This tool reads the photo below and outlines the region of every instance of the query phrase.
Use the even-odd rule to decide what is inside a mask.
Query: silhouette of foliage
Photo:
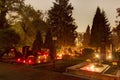
[[[88,47],[90,44],[90,30],[91,32],[90,27],[88,24],[88,26],[85,33],[84,34],[83,39],[84,37],[83,41],[83,45],[84,47]]]
[[[32,49],[34,53],[39,52],[37,51],[41,51],[41,49],[43,46],[43,41],[42,36],[40,31],[39,30],[36,36],[36,38],[33,43],[33,44],[32,48],[33,47]]]
[[[1,46],[0,47],[3,48],[10,48],[14,47],[19,43],[20,39],[19,35],[13,30],[11,29],[4,29],[0,30],[0,37],[1,35],[0,40],[0,44]]]
[[[9,25],[7,21],[6,16],[9,12],[13,12],[14,10],[14,12],[19,11],[19,10],[22,6],[23,4],[24,6],[24,0],[0,0],[0,29],[1,29],[5,28],[10,26]]]
[[[49,53],[51,60],[54,60],[55,59],[56,51],[55,47],[55,43],[53,39],[52,33],[50,29],[48,29],[46,34],[45,41],[44,46],[45,44],[45,48],[49,49]]]
[[[57,36],[57,44],[61,46],[67,46],[71,45],[73,46],[75,42],[75,39],[77,35],[75,29],[76,31],[77,26],[75,25],[74,20],[72,16],[72,12],[73,8],[71,4],[70,5],[69,0],[57,0],[52,4],[54,5],[48,12],[48,17],[49,17],[48,21],[50,25],[50,27],[52,30],[52,34],[56,36]]]
[[[103,10],[102,13],[99,7],[98,7],[95,15],[93,21],[93,23],[91,31],[91,41],[90,42],[91,46],[99,48],[97,47],[101,47],[102,43],[103,43],[103,41],[106,46],[110,44],[110,36],[111,32],[110,31],[110,27],[108,23],[108,21],[105,15],[105,13]]]

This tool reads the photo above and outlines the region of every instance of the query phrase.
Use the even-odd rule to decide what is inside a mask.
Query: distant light
[[[110,59],[112,59],[112,56],[110,55],[107,57]]]
[[[23,59],[23,63],[26,63],[25,59],[24,61]]]
[[[37,63],[41,63],[41,61],[39,60],[37,60]]]
[[[42,57],[38,56],[38,60],[39,59]]]
[[[57,59],[62,59],[62,54],[57,54]]]
[[[43,56],[46,57],[45,53]]]
[[[89,59],[85,60],[88,62],[91,62],[91,60]]]
[[[100,58],[100,55],[98,54],[94,55],[97,57],[95,58]]]
[[[114,65],[118,65],[117,62],[113,62],[112,64]]]
[[[30,60],[27,62],[32,63],[32,61]]]
[[[22,59],[18,58],[17,61],[20,62],[21,60]]]
[[[92,70],[90,71],[94,71],[94,65],[91,65],[90,69]]]

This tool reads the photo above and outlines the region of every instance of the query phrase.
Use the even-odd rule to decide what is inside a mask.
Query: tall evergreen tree
[[[83,41],[83,45],[84,47],[88,47],[90,43],[90,26],[88,24],[88,26],[85,33],[84,34],[83,39],[84,37]]]
[[[50,29],[49,28],[46,34],[45,41],[45,43],[44,44],[47,49],[49,49],[49,55],[51,59],[52,60],[56,59],[55,58],[56,53],[55,44],[53,40],[52,33]]]
[[[90,40],[91,46],[96,47],[96,49],[99,48],[103,49],[100,51],[103,53],[105,53],[105,49],[107,45],[109,45],[110,40],[109,42],[110,33],[110,29],[107,18],[106,19],[105,12],[103,11],[101,11],[99,7],[98,7],[95,15],[93,21],[93,23],[91,31],[91,42]]]
[[[49,19],[50,29],[51,27],[53,36],[56,36],[57,38],[57,43],[61,46],[75,45],[74,44],[76,36],[76,31],[75,31],[77,27],[74,22],[74,20],[72,16],[72,12],[73,8],[71,4],[70,5],[69,0],[55,0],[54,4],[53,2],[54,5],[48,13]]]
[[[108,38],[110,34],[110,29],[107,18],[106,17],[103,10],[103,12],[101,12],[101,11],[99,7],[98,7],[95,15],[93,21],[93,23],[91,31],[91,45],[94,47],[100,47],[102,41],[104,41],[106,43],[107,42],[109,38]]]
[[[38,31],[36,37],[35,42],[34,40],[32,48],[34,53],[38,52],[36,51],[41,51],[42,46],[43,48],[43,43],[42,36],[40,31]]]
[[[113,46],[113,50],[118,49],[120,45],[119,41],[120,43],[120,26],[119,24],[119,29],[115,28],[112,29],[111,40]],[[117,25],[117,27],[118,27],[118,26]]]
[[[116,35],[118,38],[118,42],[120,42],[120,19],[119,21],[120,15],[120,8],[115,9],[117,10],[117,14],[116,19],[117,17],[116,24],[117,24],[116,28],[113,29],[113,33],[114,33],[118,34]],[[120,43],[117,43],[118,46],[120,46]]]
[[[100,30],[102,31],[104,31],[100,33],[102,33],[102,40],[104,40],[106,46],[109,46],[111,43],[111,35],[110,26],[108,22],[108,19],[107,19],[104,11],[103,10],[101,14],[102,14],[101,22],[102,21],[104,22],[100,23],[102,24],[100,25],[104,27]]]
[[[100,37],[99,34],[100,36],[100,31],[99,31],[101,26],[100,25],[101,20],[100,22],[101,12],[99,7],[98,7],[95,15],[93,21],[93,23],[91,31],[91,43],[90,41],[91,46],[95,47],[99,47],[100,45]]]

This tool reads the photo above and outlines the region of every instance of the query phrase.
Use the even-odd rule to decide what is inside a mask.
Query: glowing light
[[[110,55],[107,57],[110,59],[112,59],[112,56]]]
[[[99,70],[97,67],[96,69],[97,73]]]
[[[39,59],[42,57],[38,56],[38,60]]]
[[[57,59],[62,59],[62,54],[57,54]]]
[[[23,60],[23,64],[24,63],[27,61]]]
[[[94,55],[97,57],[95,58],[100,58],[100,55],[98,54]]]
[[[41,61],[39,60],[37,60],[37,63],[41,63]]]
[[[117,62],[113,62],[112,64],[114,65],[118,65]]]
[[[43,56],[46,57],[45,53]]]
[[[32,63],[32,61],[30,60],[27,62]]]
[[[101,67],[95,65],[97,64],[92,63],[94,64],[89,64],[85,66],[84,66],[81,68],[79,69],[84,70],[93,72],[97,72],[100,73],[101,72],[109,66],[110,65],[103,64],[103,66]]]
[[[91,62],[91,60],[89,59],[85,60],[88,62]]]
[[[91,71],[95,71],[94,66],[95,65],[91,65],[90,69]]]
[[[17,61],[20,62],[21,60],[22,59],[18,58]]]

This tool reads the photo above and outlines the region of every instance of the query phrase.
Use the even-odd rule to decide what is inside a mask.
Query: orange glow
[[[46,57],[45,53],[43,56]]]
[[[98,54],[96,54],[96,58],[100,58],[100,55]]]
[[[62,54],[57,54],[57,59],[62,59]]]
[[[93,64],[90,68],[91,71],[96,71],[94,70],[94,66]]]

